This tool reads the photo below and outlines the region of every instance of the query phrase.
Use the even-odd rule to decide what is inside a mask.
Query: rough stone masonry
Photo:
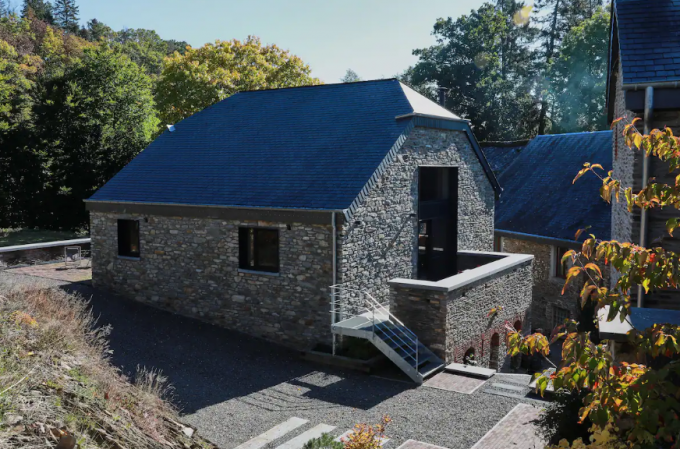
[[[333,226],[290,221],[282,222],[165,216],[139,213],[127,214],[91,211],[91,234],[93,245],[93,281],[96,285],[156,306],[300,349],[330,341],[330,286],[333,282],[332,269]],[[387,300],[389,296],[388,280],[395,277],[415,277],[417,260],[417,218],[418,165],[446,165],[459,167],[459,249],[490,250],[493,244],[494,191],[464,132],[415,127],[408,135],[395,159],[390,161],[385,172],[369,190],[350,222],[339,222],[337,244],[338,282],[375,294],[378,299]],[[276,274],[239,271],[238,226],[272,227],[280,230],[280,272]],[[136,219],[140,221],[140,257],[134,260],[117,256],[117,219]]]

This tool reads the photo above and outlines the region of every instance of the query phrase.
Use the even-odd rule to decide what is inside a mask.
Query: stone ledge
[[[492,279],[514,268],[528,264],[534,259],[533,255],[512,254],[491,252],[471,251],[462,251],[458,253],[464,254],[496,256],[503,256],[502,258],[493,262],[463,272],[436,282],[423,280],[395,278],[387,282],[392,286],[396,286],[404,288],[450,292],[472,284],[478,281]]]

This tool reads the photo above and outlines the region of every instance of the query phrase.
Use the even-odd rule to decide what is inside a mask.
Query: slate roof
[[[91,197],[89,201],[173,204],[320,210],[344,210],[349,207],[402,135],[409,131],[412,117],[396,119],[399,115],[420,114],[456,121],[469,130],[467,122],[395,80],[387,80],[244,92],[238,93],[176,124],[174,132],[165,132]]]
[[[599,196],[600,180],[591,174],[583,177],[573,184],[573,179],[585,162],[600,163],[606,172],[612,168],[612,131],[537,136],[521,151],[512,164],[503,171],[498,179],[504,191],[496,204],[495,229],[558,239],[573,240],[577,230],[591,225],[587,233],[593,233],[599,238],[610,239],[611,209]]]
[[[680,0],[616,0],[614,5],[618,29],[619,44],[623,73],[623,83],[627,84],[672,81],[680,80]]]
[[[512,163],[519,154],[523,148],[527,145],[528,141],[520,141],[518,142],[503,142],[481,143],[480,145],[493,172],[498,176]]]

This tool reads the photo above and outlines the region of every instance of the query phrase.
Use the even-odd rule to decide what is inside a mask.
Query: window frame
[[[255,227],[241,226],[238,228],[239,250],[239,270],[265,273],[270,274],[276,274],[280,273],[281,265],[280,250],[281,246],[280,233],[280,229],[267,227]],[[262,264],[260,258],[262,247],[258,245],[258,240],[262,239],[262,234],[268,232],[276,232],[276,266]]]
[[[118,246],[117,251],[117,255],[122,258],[139,259],[141,256],[141,231],[140,220],[134,219],[117,219],[117,242]],[[136,242],[137,251],[133,251],[133,246]],[[131,225],[133,229],[124,229]]]
[[[553,305],[552,310],[552,314],[553,328],[565,323],[564,322],[565,320],[571,318],[571,312],[569,309],[555,305]],[[561,312],[564,312],[564,319],[558,321],[558,314],[561,314]]]
[[[569,267],[567,262],[563,263],[562,264],[561,260],[564,255],[570,249],[565,247],[553,246],[553,258],[552,277],[560,279],[566,279],[566,277]]]

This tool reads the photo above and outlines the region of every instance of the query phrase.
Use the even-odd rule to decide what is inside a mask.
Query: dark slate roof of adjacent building
[[[602,182],[592,174],[588,174],[572,184],[574,178],[585,162],[600,163],[606,172],[612,169],[612,131],[537,136],[523,149],[513,163],[503,171],[498,179],[504,191],[496,204],[495,219],[496,230],[528,234],[535,236],[567,240],[573,240],[577,230],[589,226],[588,234],[593,233],[599,238],[610,239],[611,207],[600,198],[599,191]]]
[[[469,131],[469,123],[397,81],[387,80],[244,92],[238,93],[176,124],[174,132],[166,131],[113,178],[91,197],[89,201],[146,203],[318,210],[345,210],[351,205],[393,147],[398,146],[411,128],[414,114],[454,122]],[[487,173],[493,182],[497,182],[489,169]],[[486,165],[483,155],[479,152],[481,164]],[[475,140],[472,146],[479,149]]]
[[[672,81],[680,80],[680,0],[616,0],[614,6],[618,28],[619,45],[623,72],[623,83],[628,84]]]
[[[510,166],[521,151],[528,143],[528,141],[518,141],[514,142],[486,142],[480,143],[481,148],[487,159],[492,170],[497,177],[509,166]]]

